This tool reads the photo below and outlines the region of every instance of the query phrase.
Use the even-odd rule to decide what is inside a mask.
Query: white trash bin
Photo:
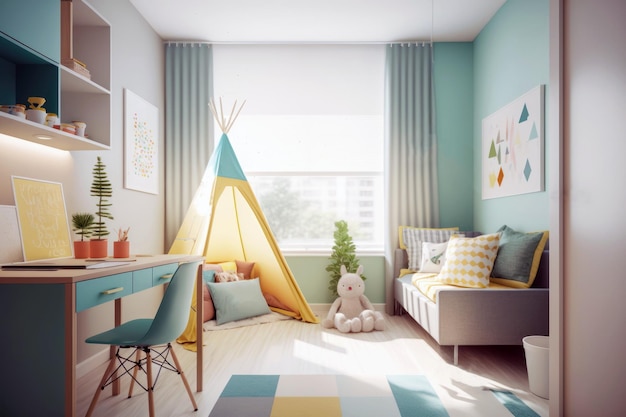
[[[525,353],[529,382],[529,387],[531,392],[540,397],[547,399],[549,398],[549,336],[528,336],[523,338],[523,344]]]

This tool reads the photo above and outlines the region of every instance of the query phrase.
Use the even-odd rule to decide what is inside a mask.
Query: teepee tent
[[[223,132],[218,145],[211,157],[199,187],[193,199],[169,253],[204,255],[206,263],[217,263],[237,260],[255,263],[255,271],[259,279],[262,292],[270,296],[288,308],[282,309],[271,307],[274,311],[316,324],[319,320],[311,310],[279,248],[265,217],[236,157],[227,135],[239,112],[234,114],[235,105],[228,121],[219,118],[212,102],[211,108]],[[189,321],[188,328],[178,342],[195,342],[195,309],[192,307],[192,316]]]

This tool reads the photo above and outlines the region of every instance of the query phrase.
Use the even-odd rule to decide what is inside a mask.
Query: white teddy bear
[[[361,275],[363,271],[363,267],[359,266],[356,273],[348,273],[346,268],[343,264],[340,271],[342,275],[338,282],[337,289],[339,296],[332,305],[326,319],[323,320],[322,325],[326,328],[336,328],[341,332],[345,333],[354,332],[369,332],[373,330],[384,330],[385,324],[385,320],[382,313],[375,311],[369,300],[364,294],[365,286]]]

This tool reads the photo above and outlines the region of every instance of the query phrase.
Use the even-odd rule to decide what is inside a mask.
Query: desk
[[[164,284],[176,269],[179,263],[202,260],[201,256],[179,255],[157,255],[139,258],[125,265],[96,269],[66,269],[39,271],[0,270],[0,357],[2,373],[0,380],[0,414],[14,416],[74,417],[76,413],[76,382],[77,312],[108,301],[115,301],[115,326],[121,323],[121,301],[124,296]],[[198,308],[196,328],[198,346],[202,347],[202,275],[199,269],[197,281],[196,301]],[[93,298],[93,289],[109,283],[114,283],[116,293]],[[197,380],[197,392],[202,391],[202,348],[198,348],[196,360]]]

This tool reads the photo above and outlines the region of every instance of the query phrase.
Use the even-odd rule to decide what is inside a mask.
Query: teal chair
[[[118,346],[115,355],[111,360],[93,397],[86,416],[91,416],[102,390],[126,374],[132,375],[128,398],[132,397],[132,392],[135,382],[148,392],[149,408],[149,417],[154,417],[154,405],[153,392],[161,370],[164,369],[177,372],[180,376],[196,412],[198,408],[186,378],[181,368],[171,344],[185,329],[188,321],[194,287],[201,262],[189,262],[180,265],[171,279],[154,319],[138,319],[127,322],[108,331],[98,334],[86,339],[86,343]],[[139,370],[146,374],[147,380],[145,387],[136,377]],[[152,364],[160,366],[155,379],[153,377]],[[133,349],[128,355],[120,353],[122,349]],[[142,351],[146,356],[142,358]]]

